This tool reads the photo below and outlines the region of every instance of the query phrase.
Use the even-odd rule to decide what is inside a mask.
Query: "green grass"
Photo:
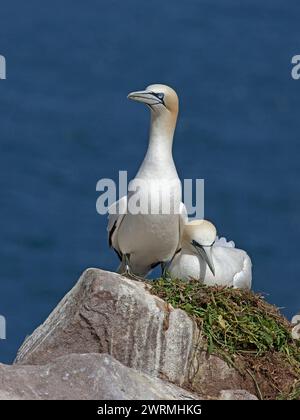
[[[220,287],[210,287],[202,285],[199,281],[193,280],[186,282],[180,280],[158,279],[151,283],[151,292],[159,296],[175,308],[179,308],[185,311],[194,318],[206,339],[208,352],[217,354],[233,364],[237,364],[237,356],[244,362],[246,359],[246,370],[252,369],[255,376],[256,372],[253,367],[259,358],[273,355],[277,357],[276,364],[288,364],[292,373],[300,379],[300,344],[291,339],[290,324],[280,313],[278,309],[266,302],[262,296],[251,292],[237,289]],[[293,384],[289,393],[285,395],[285,399],[292,395],[298,399],[300,391],[297,384]],[[276,384],[275,385],[278,389],[278,396],[285,392]],[[270,373],[274,366],[270,368]]]

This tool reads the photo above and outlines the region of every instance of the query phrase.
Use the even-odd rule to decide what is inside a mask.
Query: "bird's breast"
[[[180,179],[176,178],[169,179],[163,178],[155,178],[151,179],[147,178],[136,178],[130,182],[129,187],[130,193],[128,197],[128,213],[133,214],[139,214],[137,213],[156,215],[160,214],[165,215],[179,214],[181,199],[182,195]]]
[[[122,253],[126,253],[140,255],[146,260],[150,259],[154,262],[163,261],[173,257],[179,242],[179,215],[146,215],[140,214],[134,215],[130,214],[126,214],[118,232],[118,242]]]

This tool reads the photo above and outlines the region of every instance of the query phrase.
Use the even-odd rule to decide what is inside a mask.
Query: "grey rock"
[[[0,400],[67,400],[71,399],[96,400],[122,400],[126,399],[133,400],[171,400],[176,399],[193,400],[198,397],[174,385],[162,380],[134,370],[123,365],[107,354],[73,354],[61,357],[45,365],[15,365],[11,366],[0,364]]]
[[[87,269],[72,290],[64,297],[45,322],[34,331],[25,341],[19,351],[15,362],[19,364],[46,364],[60,356],[72,353],[107,353],[124,365],[155,377],[160,377],[181,386],[187,387],[201,395],[208,395],[213,398],[218,398],[220,391],[227,389],[246,389],[251,392],[255,392],[253,381],[244,377],[236,370],[215,355],[207,356],[204,341],[196,324],[184,311],[174,308],[149,292],[149,286],[141,282],[132,281],[117,274],[97,269]]]
[[[222,400],[258,400],[258,398],[254,395],[245,390],[222,390],[220,393],[219,399]]]

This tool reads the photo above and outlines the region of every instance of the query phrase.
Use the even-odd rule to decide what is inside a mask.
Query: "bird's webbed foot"
[[[128,254],[124,254],[123,258],[124,260],[124,264],[125,268],[124,272],[120,273],[120,275],[136,281],[144,282],[145,280],[146,279],[133,273],[130,266],[130,255]]]
[[[142,277],[134,274],[135,273],[130,272],[126,274],[125,273],[125,277],[126,277],[133,280],[143,282],[145,281],[145,278]]]

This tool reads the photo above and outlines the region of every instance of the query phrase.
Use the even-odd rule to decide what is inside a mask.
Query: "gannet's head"
[[[149,86],[143,91],[138,91],[130,93],[127,97],[130,99],[147,104],[153,112],[163,113],[167,111],[177,116],[179,103],[177,94],[172,88],[166,85],[158,84],[154,84]]]
[[[217,234],[215,226],[210,222],[206,220],[193,220],[185,225],[183,236],[183,243],[189,247],[192,247],[204,260],[207,264],[214,276],[215,272],[214,265],[212,259],[212,247],[216,239],[216,234]]]

